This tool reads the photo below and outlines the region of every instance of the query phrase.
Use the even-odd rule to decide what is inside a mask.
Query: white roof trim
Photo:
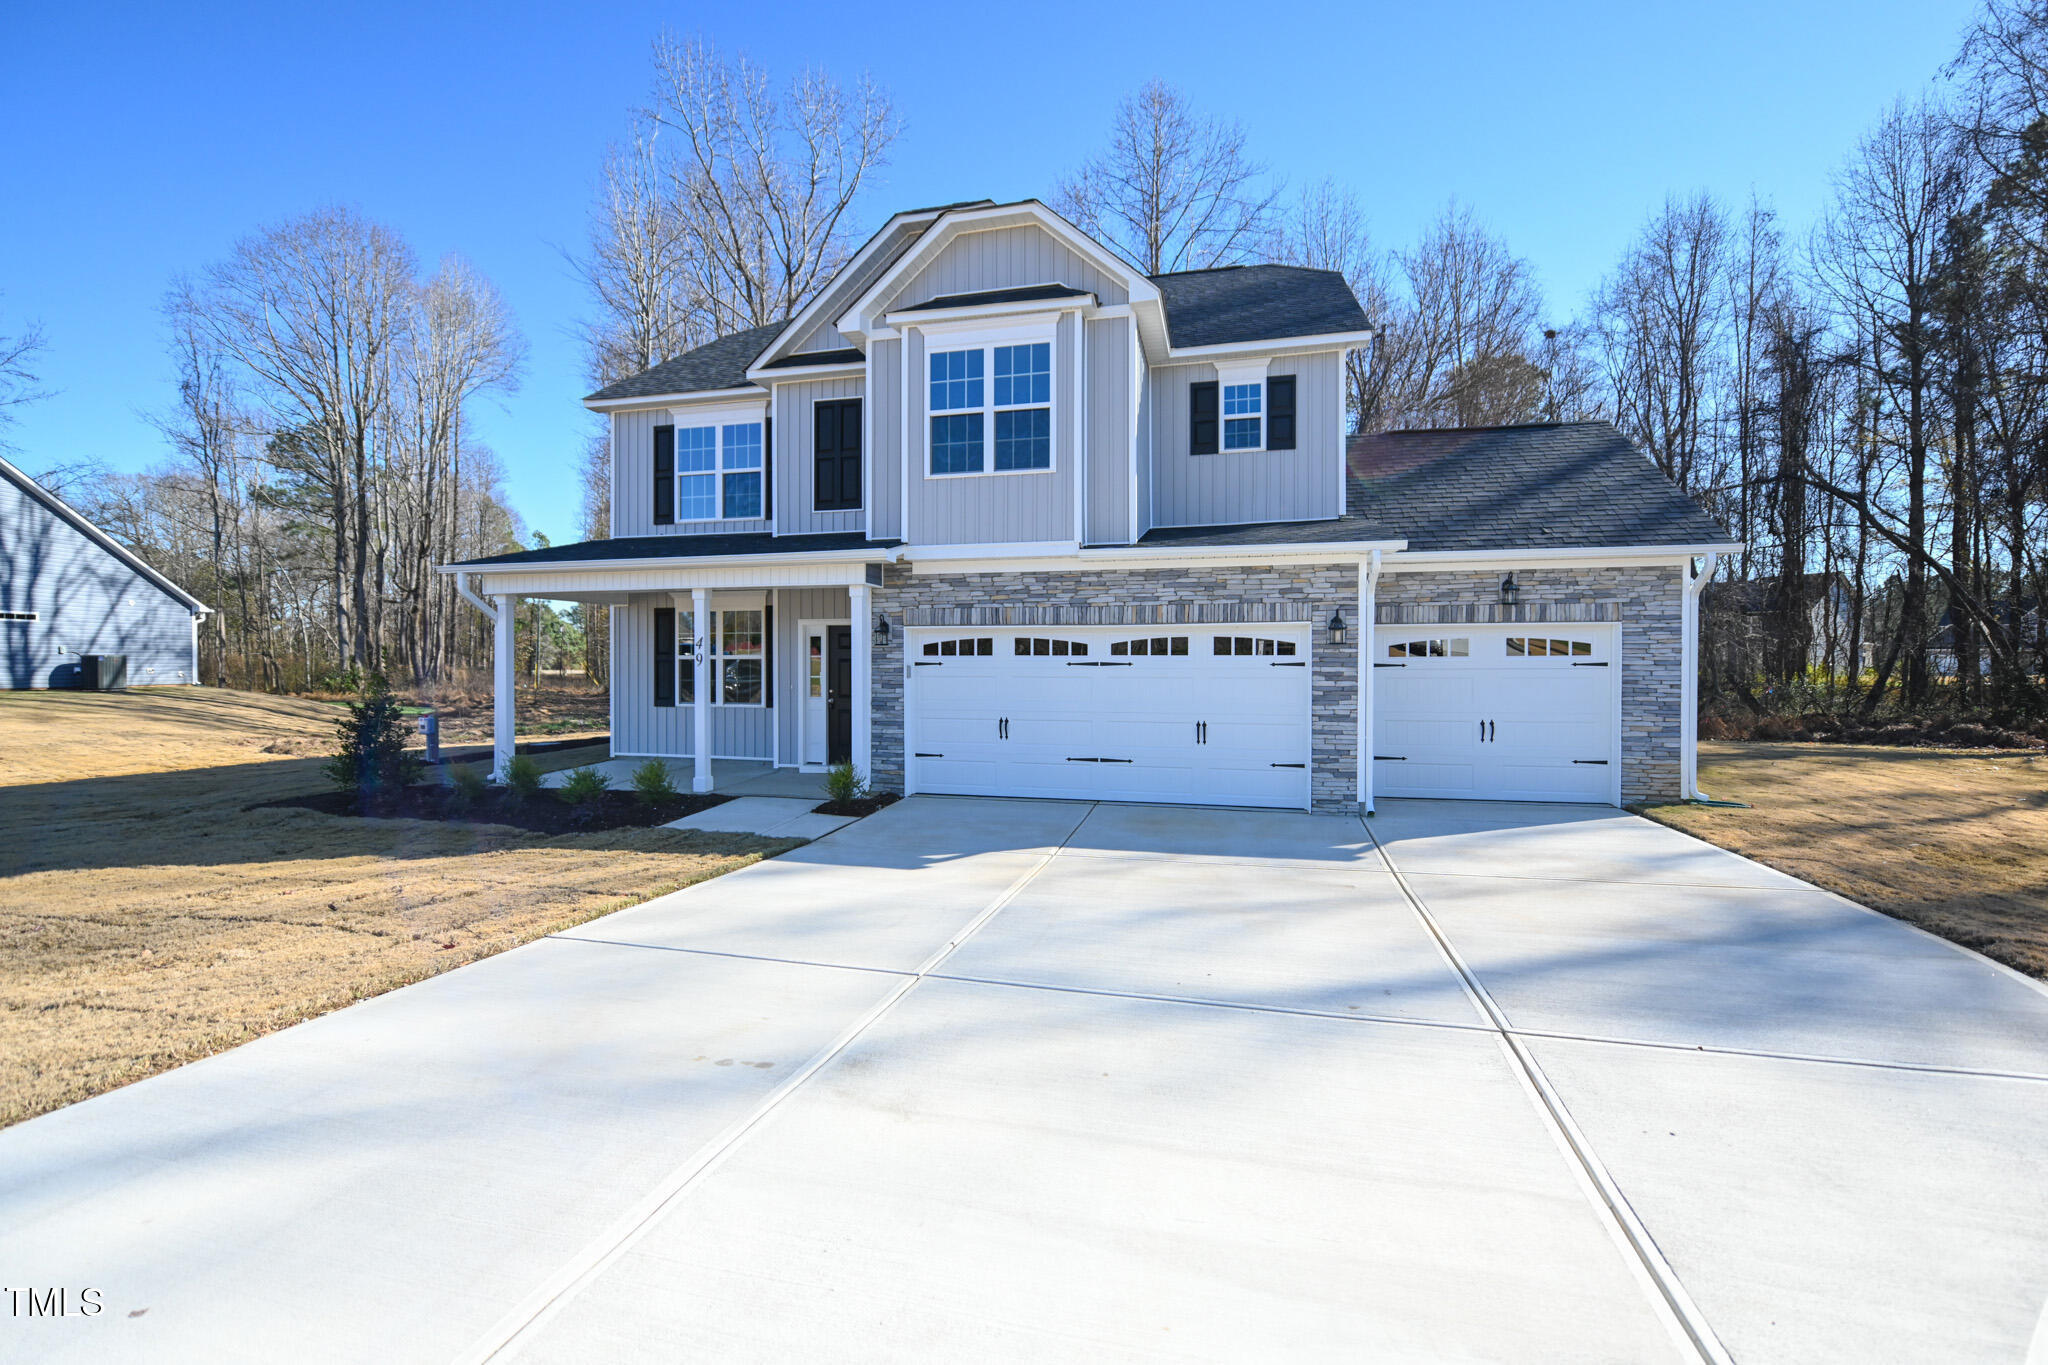
[[[1356,347],[1369,344],[1375,333],[1370,329],[1356,331],[1267,339],[1189,347],[1171,347],[1161,364],[1197,363],[1203,361],[1222,363],[1223,358],[1238,355],[1299,351],[1303,352]]]
[[[745,386],[713,390],[645,395],[605,400],[584,399],[583,404],[587,409],[605,412],[624,409],[670,407],[680,404],[702,403],[715,401],[756,400],[766,398],[766,391],[757,385],[750,384]]]
[[[1385,572],[1411,572],[1431,568],[1508,568],[1532,565],[1673,564],[1701,555],[1734,553],[1742,548],[1740,541],[1709,544],[1527,549],[1508,548],[1458,551],[1403,551],[1384,560]]]
[[[910,224],[933,222],[946,213],[944,208],[896,213],[834,274],[833,281],[792,317],[786,326],[756,358],[747,372],[750,378],[769,361],[783,358],[781,347],[803,335],[825,314],[825,310],[834,293],[833,285],[858,270],[864,261],[880,248],[895,230]]]
[[[695,567],[727,567],[751,564],[782,566],[855,562],[898,562],[902,548],[877,546],[843,550],[710,556],[675,555],[600,559],[531,561],[488,564],[462,563],[435,566],[437,572],[445,574],[543,574],[557,571],[588,573],[616,569]],[[676,540],[687,543],[689,536],[676,536]]]
[[[0,476],[15,484],[28,496],[156,587],[196,614],[209,616],[213,610],[184,590],[91,522],[75,509],[6,460],[0,457]]]

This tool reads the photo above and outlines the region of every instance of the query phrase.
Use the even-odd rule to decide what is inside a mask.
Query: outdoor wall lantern
[[[1347,632],[1347,624],[1340,609],[1334,612],[1328,623],[1327,627],[1331,643],[1338,645],[1345,643]]]
[[[1512,607],[1518,604],[1520,590],[1513,573],[1509,572],[1502,580],[1499,589],[1499,599],[1502,606]]]
[[[891,635],[890,627],[886,616],[877,614],[874,632],[874,642],[877,647],[886,647],[889,643]]]

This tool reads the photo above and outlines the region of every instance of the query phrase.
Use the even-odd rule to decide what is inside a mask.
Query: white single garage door
[[[1619,803],[1619,672],[1617,628],[1611,625],[1529,625],[1508,626],[1379,626],[1375,634],[1375,795],[1531,801]]]
[[[1310,720],[1310,628],[1304,624],[1155,627],[916,628],[908,633],[907,786],[913,792],[1306,808],[1309,804]]]

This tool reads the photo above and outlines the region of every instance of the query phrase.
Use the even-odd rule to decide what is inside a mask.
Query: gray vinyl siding
[[[1127,290],[1035,224],[963,233],[947,244],[934,260],[911,275],[896,290],[883,310],[912,306],[940,296],[1054,283],[1094,292],[1104,304],[1128,303]]]
[[[1129,318],[1091,320],[1086,324],[1087,481],[1085,498],[1086,542],[1098,544],[1120,544],[1130,541],[1131,468],[1133,443],[1130,415],[1132,367]]]
[[[774,460],[776,468],[775,523],[779,535],[858,531],[864,526],[864,513],[859,510],[818,512],[815,508],[815,403],[828,400],[863,398],[864,380],[851,378],[782,383],[774,387]]]
[[[875,341],[868,351],[868,374],[872,400],[864,406],[864,455],[869,502],[868,515],[871,539],[894,539],[902,537],[901,390],[901,364],[904,342],[900,339]]]
[[[1150,371],[1141,373],[1137,397],[1139,408],[1136,435],[1137,444],[1133,454],[1136,465],[1136,538],[1140,538],[1155,525],[1152,511],[1154,498],[1154,451],[1153,426],[1156,407]]]
[[[653,610],[670,603],[649,598],[616,608],[612,614],[612,753],[621,756],[693,756],[694,710],[689,706],[656,707],[653,703]],[[712,757],[768,759],[771,755],[771,726],[774,718],[769,708],[711,706]],[[772,662],[779,687],[784,656],[778,652]]]
[[[75,686],[79,654],[124,654],[130,685],[197,683],[192,610],[4,477],[0,479],[0,610],[38,613],[36,621],[0,621],[0,648],[4,648],[5,671],[0,689],[36,689]]]
[[[849,344],[845,337],[832,324],[829,318],[820,320],[805,331],[790,349],[791,356],[812,352],[825,352],[847,348]]]
[[[1151,373],[1153,490],[1151,512],[1156,526],[1220,525],[1325,519],[1337,516],[1336,483],[1342,440],[1339,428],[1337,352],[1275,357],[1267,376],[1296,375],[1297,442],[1295,451],[1190,455],[1188,387],[1217,377],[1213,364],[1160,367]]]
[[[768,519],[731,519],[658,525],[653,522],[653,431],[657,425],[680,424],[670,408],[618,412],[613,415],[613,461],[612,532],[615,537],[669,534],[684,535],[759,532],[768,530]]]
[[[1074,314],[1059,319],[1054,343],[1053,470],[943,478],[927,477],[926,420],[927,385],[915,382],[910,386],[909,458],[909,530],[916,544],[994,544],[1074,539],[1074,406],[1077,400]],[[913,376],[923,375],[924,338],[912,331],[910,360]],[[992,436],[986,449],[985,459],[993,459]]]
[[[779,730],[779,755],[781,764],[794,767],[800,762],[798,724],[803,702],[807,660],[799,634],[801,620],[850,620],[849,595],[844,587],[810,589],[781,589],[775,597],[775,723]]]

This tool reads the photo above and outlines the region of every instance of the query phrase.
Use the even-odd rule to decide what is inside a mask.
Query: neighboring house
[[[1778,605],[1778,579],[1774,576],[1750,580],[1720,581],[1707,585],[1702,596],[1710,665],[1719,676],[1745,678],[1761,673],[1775,631],[1773,621]],[[1855,611],[1855,594],[1846,576],[1839,573],[1809,575],[1806,591],[1813,597],[1809,610],[1810,632],[1807,653],[1809,666],[1846,673]],[[1875,646],[1871,640],[1860,642],[1865,670],[1872,666]]]
[[[0,459],[0,641],[4,641],[5,689],[67,688],[80,685],[84,656],[119,656],[125,660],[125,680],[128,685],[198,683],[197,622],[210,610],[7,461]]]
[[[1676,797],[1689,788],[1693,557],[1731,550],[1728,536],[1610,427],[1599,423],[1345,436],[1344,356],[1372,335],[1356,298],[1338,273],[1270,264],[1148,276],[1038,202],[980,202],[897,214],[796,318],[721,339],[605,388],[585,401],[612,421],[614,538],[445,566],[499,626],[498,753],[510,753],[510,602],[524,594],[610,606],[614,754],[698,757],[696,785],[710,786],[709,756],[813,767],[848,759],[885,790],[1347,810],[1389,794],[1610,802]]]
[[[1991,602],[1988,607],[2002,625],[2004,636],[2013,642],[2024,659],[2034,653],[2034,647],[2040,636],[2039,608],[2035,602],[2004,599]],[[1963,671],[1957,648],[1957,613],[1952,606],[1943,609],[1927,648],[1928,669],[1937,678],[1957,679]],[[1992,652],[1980,637],[1976,650],[1976,669],[1980,676],[1989,677],[1992,671]]]

